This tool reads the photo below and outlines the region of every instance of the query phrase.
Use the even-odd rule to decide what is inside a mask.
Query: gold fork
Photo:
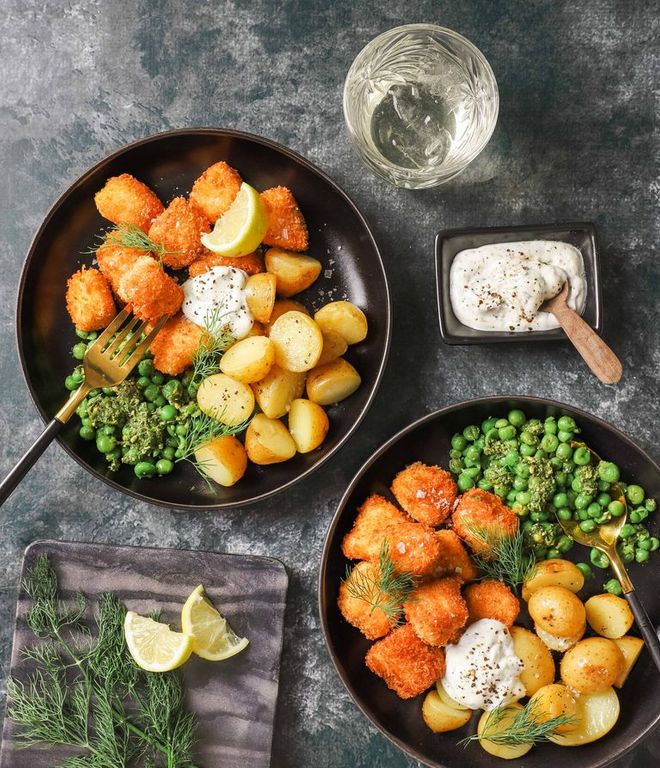
[[[0,485],[0,505],[6,500],[52,440],[60,431],[86,396],[94,389],[114,387],[122,383],[140,361],[152,341],[167,320],[167,316],[161,318],[143,339],[147,324],[132,315],[128,310],[124,308],[112,321],[85,354],[83,360],[84,379],[80,386],[51,420],[44,431],[11,471]]]
[[[596,549],[607,556],[611,568],[621,585],[624,596],[628,602],[636,621],[638,627],[656,667],[660,670],[660,639],[647,613],[636,592],[633,584],[616,547],[621,531],[627,520],[628,514],[628,506],[622,487],[617,483],[612,483],[609,494],[624,505],[624,514],[606,523],[597,526],[593,532],[584,532],[579,525],[579,521],[557,519],[565,533],[579,544]],[[592,450],[582,443],[574,442],[573,447],[580,446],[589,450],[596,460],[600,462],[600,457]]]

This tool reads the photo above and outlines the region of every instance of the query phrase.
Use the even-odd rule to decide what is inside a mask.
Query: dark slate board
[[[144,614],[161,607],[164,620],[178,629],[180,607],[196,585],[202,583],[216,606],[228,619],[235,632],[250,639],[249,647],[237,656],[224,662],[212,663],[192,656],[183,668],[189,707],[196,712],[200,722],[197,762],[202,768],[268,768],[270,760],[283,634],[283,624],[288,578],[283,564],[275,559],[254,556],[49,541],[37,541],[25,551],[22,575],[38,555],[48,554],[57,572],[63,596],[67,599],[80,589],[94,602],[95,597],[105,592],[114,592],[128,608]],[[14,725],[5,717],[0,768],[52,768],[72,752],[51,748],[16,749],[12,740]],[[23,677],[30,667],[18,658],[18,650],[35,639],[24,621],[28,603],[22,591],[18,603],[10,673]]]

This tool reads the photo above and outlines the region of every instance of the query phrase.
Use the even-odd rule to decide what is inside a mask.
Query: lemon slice
[[[203,586],[199,585],[190,595],[183,607],[181,617],[182,630],[193,638],[193,652],[202,658],[213,661],[219,661],[227,659],[241,652],[249,643],[248,638],[239,638],[233,631],[226,620],[215,608],[205,596]]]
[[[175,669],[183,664],[191,655],[193,643],[192,638],[186,634],[172,631],[167,625],[139,615],[132,611],[126,613],[124,625],[125,638],[130,652],[135,661],[142,669],[153,672],[163,672]]]
[[[266,232],[268,224],[268,214],[258,192],[251,186],[243,182],[231,206],[216,222],[213,231],[201,235],[201,241],[204,246],[211,251],[226,257],[240,257],[250,254],[260,245]]]

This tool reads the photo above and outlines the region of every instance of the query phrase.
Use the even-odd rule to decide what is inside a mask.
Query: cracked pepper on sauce
[[[246,337],[252,328],[253,319],[247,304],[246,294],[244,289],[248,275],[242,270],[225,266],[215,266],[207,271],[183,283],[184,298],[182,311],[188,320],[214,333],[225,332],[236,340]]]
[[[542,303],[558,294],[567,279],[570,287],[568,305],[580,314],[584,309],[587,288],[582,254],[576,247],[561,241],[535,240],[520,242],[490,244],[460,251],[453,260],[450,271],[450,298],[453,311],[459,321],[470,328],[486,331],[519,332],[559,328],[559,323],[553,315],[538,310]]]

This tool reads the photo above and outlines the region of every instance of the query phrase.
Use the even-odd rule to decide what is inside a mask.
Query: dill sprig
[[[109,242],[116,245],[134,250],[153,253],[160,259],[167,254],[179,254],[183,251],[172,251],[165,248],[165,246],[152,240],[145,232],[135,225],[115,225],[104,233],[96,236],[96,244],[85,253],[93,255],[98,249]]]
[[[232,426],[222,423],[222,412],[210,416],[203,412],[197,410],[187,421],[188,428],[185,435],[180,438],[178,449],[180,456],[176,461],[189,460],[193,456],[196,449],[203,444],[218,437],[227,436],[234,436],[244,431],[249,423],[249,419],[237,425]]]
[[[520,528],[513,535],[497,534],[485,528],[471,524],[467,526],[469,533],[483,543],[488,549],[488,555],[473,554],[472,557],[482,574],[482,578],[498,580],[507,583],[516,593],[521,584],[530,577],[535,567],[536,559],[533,551],[526,551],[523,532]]]
[[[495,744],[507,746],[517,746],[548,741],[550,736],[556,735],[558,729],[566,725],[572,725],[578,722],[577,718],[572,715],[561,715],[545,720],[539,719],[538,701],[530,700],[523,708],[512,710],[511,706],[503,705],[490,711],[480,734],[473,734],[457,742],[465,747],[474,741],[487,740]],[[503,729],[502,725],[504,719],[508,721]],[[516,714],[511,718],[513,710]]]
[[[205,319],[204,324],[207,332],[202,335],[193,357],[193,363],[192,384],[198,386],[203,379],[220,371],[219,365],[221,357],[228,347],[235,341],[235,337],[231,334],[229,325],[226,319],[231,313],[224,311],[222,306],[217,305]]]
[[[391,558],[389,543],[384,539],[380,547],[378,567],[371,576],[354,567],[347,566],[344,581],[351,596],[364,601],[371,606],[370,613],[378,608],[383,611],[394,626],[398,625],[402,618],[402,604],[409,598],[416,588],[416,582],[414,576],[407,572],[397,572],[394,563]]]
[[[184,708],[182,682],[178,672],[159,674],[145,672],[137,667],[126,646],[123,627],[126,610],[114,595],[101,595],[95,621],[95,634],[85,624],[86,602],[81,594],[75,598],[75,608],[67,608],[60,599],[57,578],[47,556],[40,556],[28,572],[23,585],[33,603],[26,619],[34,634],[45,642],[21,650],[21,656],[35,667],[27,679],[11,678],[7,684],[8,717],[17,724],[16,743],[22,747],[50,745],[68,746],[84,753],[67,758],[59,768],[118,768],[122,766],[166,766],[170,768],[196,768],[192,757],[197,719]]]

